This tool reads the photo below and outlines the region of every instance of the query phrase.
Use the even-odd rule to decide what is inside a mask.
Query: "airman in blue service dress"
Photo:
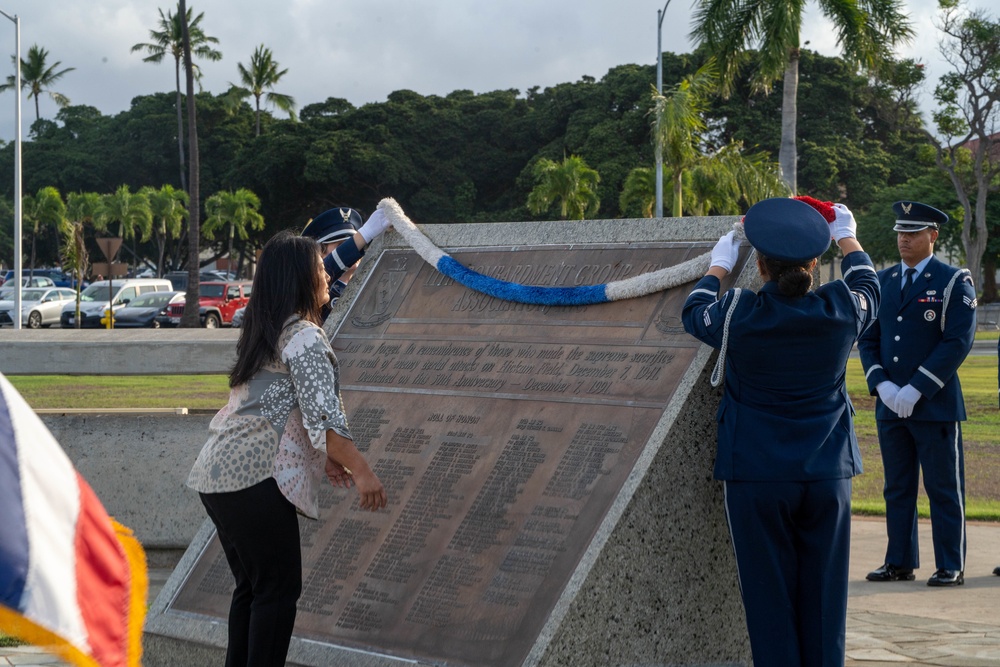
[[[309,221],[303,230],[301,235],[315,238],[320,244],[324,259],[324,267],[330,278],[330,302],[323,307],[322,316],[325,321],[353,273],[353,269],[364,255],[367,244],[387,229],[391,225],[379,208],[363,225],[361,213],[351,207],[337,207],[324,212]]]
[[[868,581],[913,581],[913,570],[919,567],[917,508],[918,480],[921,469],[930,506],[936,572],[927,580],[930,586],[961,586],[966,554],[964,458],[962,444],[961,422],[967,418],[957,371],[971,349],[975,332],[976,291],[968,271],[941,263],[932,254],[939,226],[949,220],[945,213],[919,202],[898,202],[892,207],[896,215],[895,229],[902,262],[878,272],[883,296],[876,323],[860,338],[858,346],[870,393],[876,396],[876,421],[885,477],[884,492],[888,541],[884,564],[867,575]]]
[[[725,261],[727,237],[722,238],[713,253],[712,267],[687,298],[682,315],[686,331],[724,355],[725,385],[718,413],[718,439],[714,478],[724,481],[725,506],[733,543],[755,667],[842,667],[845,657],[851,478],[863,471],[845,381],[845,366],[857,337],[873,321],[879,305],[879,286],[873,264],[856,239],[853,215],[841,204],[832,205],[837,218],[830,225],[812,206],[793,199],[769,199],[752,206],[743,220],[746,237],[758,253],[758,267],[765,282],[758,293],[733,289],[719,296],[720,282],[736,261]],[[810,290],[814,260],[829,248],[831,233],[845,255],[842,264],[844,279]]]

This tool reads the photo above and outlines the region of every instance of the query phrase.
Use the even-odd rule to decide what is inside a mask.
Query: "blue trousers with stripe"
[[[919,568],[916,507],[920,472],[922,471],[930,508],[936,569],[964,570],[966,551],[964,457],[960,422],[928,422],[903,420],[878,420],[877,425],[885,478],[883,494],[886,502],[886,516],[888,540],[885,562],[904,568]]]
[[[847,595],[851,516],[850,511],[851,478],[806,482],[726,482],[726,510],[739,572],[740,584],[755,667],[842,667],[845,659]]]

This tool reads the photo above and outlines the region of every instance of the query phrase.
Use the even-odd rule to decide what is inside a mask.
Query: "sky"
[[[521,91],[580,80],[584,75],[600,79],[615,65],[656,63],[658,0],[339,0],[195,0],[187,5],[205,16],[201,24],[205,33],[218,38],[222,61],[201,63],[204,89],[218,95],[238,80],[237,63],[248,63],[256,46],[264,43],[287,73],[275,90],[294,97],[298,108],[333,97],[344,98],[356,106],[385,100],[391,92],[407,88],[423,95],[444,95],[464,88],[478,93],[511,88]],[[129,52],[133,44],[150,41],[149,31],[158,27],[159,9],[177,9],[169,0],[0,0],[0,11],[20,17],[22,59],[34,43],[49,51],[48,63],[73,68],[53,88],[76,104],[94,106],[107,116],[126,110],[135,96],[175,90],[173,59],[157,64],[143,63],[141,54]],[[906,4],[918,37],[899,54],[921,59],[929,73],[923,107],[927,108],[933,83],[946,69],[937,52],[938,34],[932,23],[937,0],[909,0]],[[663,51],[690,52],[692,0],[669,0],[662,27]],[[808,48],[830,57],[840,53],[830,24],[808,2],[802,37]],[[14,96],[10,91],[0,94],[0,140],[14,139]],[[14,53],[14,24],[0,16],[0,53]],[[22,136],[35,118],[34,100],[22,99]],[[40,116],[52,119],[59,108],[45,93],[40,101]],[[3,57],[0,79],[14,73],[12,65]],[[974,0],[973,6],[986,6],[987,0]]]

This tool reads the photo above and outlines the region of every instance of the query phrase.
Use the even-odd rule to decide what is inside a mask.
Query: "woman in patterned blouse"
[[[360,509],[378,511],[387,505],[384,487],[354,445],[341,401],[337,360],[321,327],[321,309],[328,299],[328,278],[315,240],[283,232],[271,239],[262,251],[229,382],[231,389],[229,403],[212,419],[209,438],[190,473],[188,485],[197,490],[213,523],[236,581],[230,612],[226,667],[283,665],[291,638],[301,584],[301,557],[297,512],[316,519],[319,485],[325,475],[334,486],[358,488]]]

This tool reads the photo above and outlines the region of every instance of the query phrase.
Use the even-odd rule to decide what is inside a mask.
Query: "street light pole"
[[[659,140],[657,138],[655,149],[656,158],[655,181],[655,217],[660,218],[663,216],[662,159],[662,151],[660,147]],[[656,61],[657,83],[657,93],[662,96],[662,48],[661,44],[662,34],[662,24],[665,13],[671,1],[667,0],[666,4],[662,10],[658,10],[657,19],[658,26],[657,31],[657,52]]]
[[[12,16],[0,9],[0,14],[12,21],[15,26],[15,130],[16,134],[14,148],[15,157],[14,174],[14,232],[13,236],[14,270],[15,287],[14,292],[14,307],[12,313],[13,326],[15,330],[21,330],[22,280],[22,201],[21,156],[22,150],[21,127],[21,82],[20,39],[20,21],[17,15]]]

